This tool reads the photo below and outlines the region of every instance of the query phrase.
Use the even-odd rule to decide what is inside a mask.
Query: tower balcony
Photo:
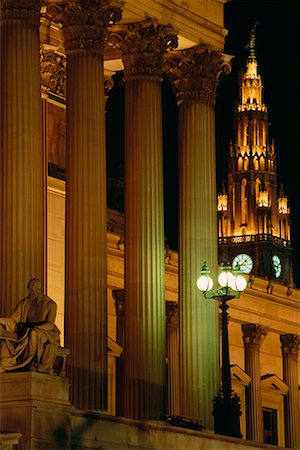
[[[270,242],[281,247],[287,248],[291,248],[291,241],[268,234],[254,234],[252,235],[243,235],[224,237],[219,237],[218,240],[219,245],[238,244],[251,243],[264,242]]]

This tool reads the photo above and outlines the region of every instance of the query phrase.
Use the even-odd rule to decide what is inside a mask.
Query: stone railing
[[[226,244],[226,245],[231,244],[252,243],[266,241],[271,242],[279,246],[281,246],[287,248],[291,247],[291,242],[288,240],[284,239],[268,234],[259,234],[255,235],[245,235],[226,237],[219,237],[218,239],[219,245]]]

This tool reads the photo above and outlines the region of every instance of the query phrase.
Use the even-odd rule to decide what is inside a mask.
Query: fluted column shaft
[[[288,335],[281,335],[280,338],[282,346],[283,362],[283,380],[290,388],[285,400],[285,445],[289,448],[296,448],[297,445],[300,445],[300,429],[299,425],[300,423],[299,400],[298,387],[299,383],[297,369],[297,361],[300,343],[300,335],[286,334]]]
[[[33,277],[44,278],[44,235],[45,231],[44,208],[45,168],[42,141],[42,118],[40,85],[39,26],[41,0],[24,0],[23,2],[11,0],[0,2],[1,46],[0,50],[1,56],[1,125],[0,176],[1,180],[0,197],[0,286],[1,309],[0,315],[9,316],[18,300],[25,295],[27,282]]]
[[[69,359],[68,372],[71,384],[71,400],[76,407],[93,410],[105,410],[107,406],[107,291],[106,218],[106,165],[103,56],[103,44],[107,22],[107,2],[101,0],[89,3],[83,0],[75,3],[68,1],[61,5],[50,5],[47,10],[49,15],[62,24],[67,60],[66,139],[66,316],[66,344],[71,350]]]
[[[125,347],[124,351],[125,395],[124,414],[128,417],[140,419],[159,419],[165,416],[166,391],[166,339],[164,253],[163,170],[161,85],[162,75],[162,55],[169,47],[175,33],[167,26],[160,26],[150,19],[142,22],[126,25],[120,28],[117,33],[111,36],[111,41],[120,47],[123,53],[125,92],[125,268]]]
[[[196,282],[203,262],[208,262],[215,279],[217,270],[216,181],[215,142],[215,122],[214,111],[211,105],[198,102],[183,101],[179,108],[179,184],[180,188],[179,197],[179,221],[180,237],[179,242],[180,264],[180,370],[181,415],[201,418],[208,429],[213,429],[212,416],[212,399],[217,393],[219,386],[219,343],[218,306],[217,302],[204,300],[196,286]]]
[[[117,338],[117,343],[124,349],[125,317],[125,293],[124,289],[120,290],[113,290],[112,294],[115,301],[116,312],[117,318],[117,330],[116,334]],[[117,380],[116,385],[116,414],[119,416],[124,416],[124,365],[123,358],[124,350],[119,358],[116,359],[116,376]]]
[[[125,240],[126,245],[125,260],[125,291],[126,299],[125,322],[125,416],[130,417],[159,419],[164,412],[165,396],[165,331],[164,260],[163,184],[161,105],[160,78],[150,79],[146,77],[139,79],[126,79],[125,84]]]
[[[93,409],[106,409],[107,360],[106,362],[107,347],[106,240],[106,175],[103,77],[102,57],[87,50],[77,50],[67,54],[67,114],[66,118],[67,130],[66,142],[67,152],[66,172],[67,176],[66,220],[66,345],[71,349],[69,373],[73,403],[78,407]]]
[[[219,365],[219,343],[218,306],[217,302],[203,299],[196,285],[202,265],[206,261],[210,268],[215,279],[217,274],[217,225],[216,202],[215,111],[214,110],[218,77],[222,69],[223,59],[217,52],[210,52],[206,46],[199,47],[178,52],[173,52],[172,57],[166,59],[165,68],[172,77],[177,94],[179,110],[179,256],[180,318],[179,324],[180,332],[179,350],[180,366],[180,406],[182,415],[199,418],[207,429],[213,430],[212,402],[219,389],[220,378]]]
[[[179,304],[172,301],[167,301],[166,305],[167,319],[167,349],[168,367],[167,372],[168,376],[167,383],[167,413],[171,415],[180,415],[179,383]]]
[[[246,407],[247,439],[257,442],[264,442],[263,431],[263,421],[261,397],[261,386],[260,363],[260,356],[259,352],[262,341],[268,331],[268,328],[263,326],[250,323],[252,324],[243,324],[242,327],[245,351],[245,371],[251,378],[251,382],[246,388]]]

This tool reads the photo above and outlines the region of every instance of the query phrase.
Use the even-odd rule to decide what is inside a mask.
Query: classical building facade
[[[1,177],[0,264],[1,317],[9,315],[19,299],[23,297],[27,282],[32,277],[41,278],[48,295],[58,303],[57,325],[61,331],[60,363],[54,376],[33,372],[0,373],[2,442],[20,442],[21,449],[56,448],[177,448],[214,445],[216,449],[233,448],[246,442],[214,435],[212,401],[220,389],[220,334],[217,302],[202,299],[196,284],[201,262],[208,261],[215,279],[218,271],[218,219],[221,239],[239,235],[263,236],[281,258],[290,258],[290,240],[286,199],[282,193],[277,202],[274,148],[267,143],[267,118],[261,95],[262,89],[254,53],[250,55],[244,84],[251,93],[243,99],[240,107],[237,145],[231,152],[230,192],[245,206],[235,206],[235,221],[216,214],[216,178],[214,108],[218,83],[222,75],[230,74],[230,57],[224,54],[223,0],[191,1],[187,6],[178,1],[75,1],[1,0],[0,5],[2,52],[1,130],[2,140],[0,165]],[[232,386],[242,401],[241,429],[244,439],[294,448],[299,439],[299,364],[298,359],[300,293],[289,284],[272,282],[281,277],[261,278],[267,274],[256,271],[243,295],[231,303],[229,324]],[[179,253],[164,248],[162,77],[167,77],[172,85],[178,106],[179,200]],[[106,107],[115,72],[122,78],[124,89],[124,180],[125,202],[124,214],[107,207],[106,145],[105,135]],[[165,420],[169,416],[179,416],[195,429],[174,428]],[[240,159],[245,163],[246,155],[254,166],[250,176],[244,165],[240,174]],[[257,212],[257,198],[268,199],[261,215]],[[250,134],[255,137],[255,150],[242,140]],[[222,241],[226,250],[234,242]],[[63,377],[67,358],[67,378]]]

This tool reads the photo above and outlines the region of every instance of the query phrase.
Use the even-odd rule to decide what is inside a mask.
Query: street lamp
[[[199,290],[203,292],[205,298],[210,299],[212,298],[220,301],[219,307],[221,311],[222,323],[222,387],[221,392],[214,399],[214,404],[213,413],[215,420],[215,433],[238,437],[242,437],[240,430],[240,425],[239,418],[241,414],[239,397],[232,392],[231,383],[228,331],[228,315],[227,311],[229,307],[226,303],[230,300],[239,297],[240,293],[247,287],[247,281],[241,274],[240,269],[232,270],[231,265],[221,265],[221,272],[218,278],[219,287],[213,290],[213,281],[210,276],[210,272],[208,266],[204,263],[200,276],[197,281],[197,286]]]

